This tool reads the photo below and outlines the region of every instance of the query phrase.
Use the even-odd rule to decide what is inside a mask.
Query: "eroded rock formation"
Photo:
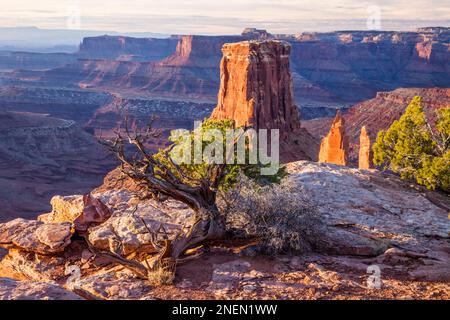
[[[218,95],[218,103],[211,116],[214,119],[233,119],[237,127],[248,126],[258,129],[280,129],[280,147],[282,156],[289,154],[289,158],[310,159],[314,157],[315,142],[307,133],[301,129],[298,107],[293,102],[291,73],[289,67],[290,44],[280,41],[271,40],[267,41],[247,41],[224,45],[222,50],[223,56],[221,63],[221,83]],[[297,139],[297,144],[293,146],[293,139]]]
[[[361,130],[360,138],[359,151],[359,160],[358,165],[359,169],[370,169],[372,166],[372,160],[371,143],[370,138],[365,126],[363,126]]]
[[[280,136],[283,140],[292,132],[300,128],[298,108],[294,104],[292,98],[292,84],[289,66],[290,45],[286,42],[274,41],[257,42],[250,41],[223,45],[223,57],[221,63],[221,84],[218,96],[218,104],[210,117],[217,119],[234,119],[237,126],[251,126],[257,129],[280,129]]]
[[[359,140],[361,127],[366,126],[367,131],[371,134],[373,140],[379,131],[388,129],[393,122],[399,119],[415,95],[422,96],[422,106],[427,118],[434,124],[437,109],[450,106],[450,88],[401,88],[388,92],[379,92],[375,98],[359,103],[353,106],[346,112],[342,115],[346,124],[346,132],[349,137],[350,149],[350,158],[356,165],[358,161]],[[302,119],[302,124],[314,137],[319,138],[324,137],[328,132],[333,119],[331,118],[322,118],[306,121]]]
[[[319,162],[324,163],[330,163],[344,166],[348,164],[348,151],[349,145],[348,138],[345,131],[345,121],[341,116],[340,112],[338,112],[332,124],[329,132],[327,136],[323,138],[320,147],[319,158]]]

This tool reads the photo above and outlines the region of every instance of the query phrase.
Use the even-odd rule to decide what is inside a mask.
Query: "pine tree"
[[[416,95],[411,102],[400,119],[394,122],[387,131],[379,131],[376,142],[373,147],[374,155],[374,163],[383,169],[391,170],[400,174],[402,179],[409,179],[414,178],[420,184],[424,185],[430,189],[440,189],[449,192],[450,188],[450,108],[445,108],[438,110],[435,128],[432,128],[426,117],[422,107],[422,99]]]

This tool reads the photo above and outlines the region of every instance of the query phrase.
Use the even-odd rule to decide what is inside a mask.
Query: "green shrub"
[[[450,193],[450,108],[442,108],[437,111],[437,118],[435,128],[431,126],[423,111],[421,97],[415,96],[399,120],[394,122],[388,130],[379,132],[375,143],[373,147],[374,157],[374,164],[379,166],[383,169],[399,173],[402,179],[414,179],[420,184],[425,186],[429,189],[440,189]]]
[[[195,145],[193,141],[197,135],[202,137],[201,153],[210,145],[215,142],[213,138],[207,136],[208,130],[219,130],[225,138],[226,131],[235,128],[234,120],[219,120],[205,119],[200,127],[190,132],[189,135],[181,135],[178,130],[172,131],[169,140],[175,145],[168,147],[173,149],[177,148],[177,157],[183,158],[183,150],[190,150],[191,160],[193,159]],[[248,141],[246,143],[247,148],[245,164],[226,164],[225,175],[219,188],[226,190],[232,188],[237,181],[238,176],[242,173],[261,184],[279,183],[281,179],[287,175],[284,167],[280,167],[277,173],[273,175],[261,175],[260,172],[264,165],[259,162],[255,164],[249,164]],[[180,166],[188,178],[198,179],[206,177],[211,173],[207,172],[209,167],[208,163],[204,161],[200,163],[181,164]],[[161,150],[153,156],[170,167],[171,165],[166,156],[165,150]],[[218,143],[222,143],[223,154],[218,156],[225,160],[226,156],[226,142],[225,140]],[[236,159],[236,153],[232,156]]]

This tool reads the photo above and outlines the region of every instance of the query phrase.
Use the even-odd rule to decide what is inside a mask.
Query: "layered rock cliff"
[[[219,88],[219,63],[221,56],[220,48],[225,43],[253,39],[265,39],[270,38],[288,41],[292,45],[291,66],[295,89],[295,98],[304,108],[303,112],[306,117],[313,117],[334,114],[332,109],[373,97],[379,91],[388,91],[400,87],[450,87],[450,53],[450,32],[448,28],[425,29],[409,32],[353,31],[291,35],[271,35],[263,31],[250,29],[239,36],[175,36],[165,39],[142,39],[122,37],[105,37],[87,38],[82,44],[79,55],[83,60],[40,75],[34,75],[40,82],[74,86],[81,84],[85,86],[102,87],[127,88],[159,95],[163,94],[174,97],[189,96],[212,98]],[[108,62],[97,60],[107,58]]]
[[[215,119],[234,119],[237,126],[251,126],[257,129],[280,129],[280,138],[285,139],[290,133],[300,128],[298,108],[294,105],[292,97],[292,82],[289,67],[290,44],[284,42],[276,41],[266,41],[264,42],[243,42],[232,44],[225,44],[222,49],[223,55],[221,63],[221,83],[218,95],[218,103],[211,116]]]
[[[79,48],[78,57],[92,59],[105,59],[127,61],[150,61],[161,60],[174,52],[178,40],[176,37],[164,39],[150,38],[138,38],[119,36],[106,36],[90,37],[84,38]]]
[[[214,119],[233,119],[237,127],[248,126],[258,129],[280,129],[280,147],[282,155],[289,151],[290,156],[309,159],[313,158],[315,145],[306,132],[301,129],[298,107],[293,103],[291,76],[289,66],[290,45],[285,42],[271,40],[267,41],[248,41],[224,45],[222,49],[223,55],[221,63],[221,84],[218,95],[218,103],[210,117]],[[290,145],[295,138],[300,142],[296,146]]]

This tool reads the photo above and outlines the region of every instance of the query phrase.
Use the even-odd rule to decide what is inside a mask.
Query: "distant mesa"
[[[264,29],[250,28],[245,28],[242,33],[241,35],[245,37],[249,37],[262,40],[265,39],[269,39],[274,37]]]

